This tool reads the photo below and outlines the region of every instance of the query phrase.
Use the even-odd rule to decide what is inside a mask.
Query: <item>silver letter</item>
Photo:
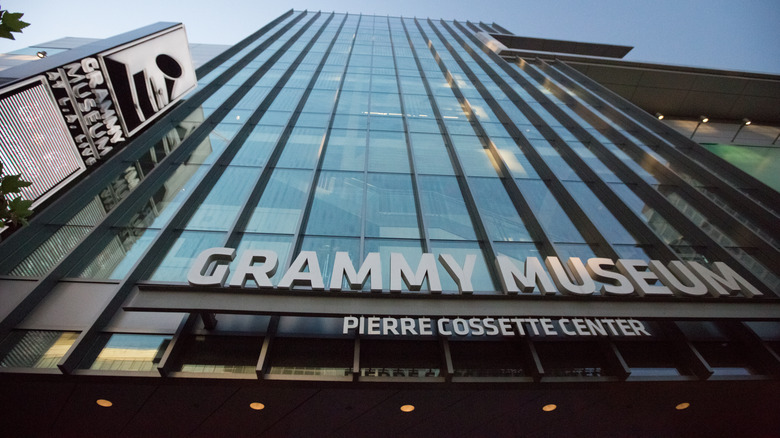
[[[590,277],[585,267],[579,258],[569,258],[568,265],[574,279],[572,282],[569,277],[558,258],[549,256],[545,258],[545,263],[549,271],[553,274],[552,277],[559,291],[566,294],[577,295],[589,295],[595,293],[595,283]]]
[[[280,288],[288,288],[303,283],[308,283],[312,289],[319,290],[324,290],[324,285],[317,257],[316,252],[312,251],[301,251],[283,277],[278,286]],[[302,270],[308,266],[308,272]]]
[[[473,293],[473,287],[471,281],[472,276],[476,259],[476,254],[468,254],[467,253],[462,270],[460,267],[452,256],[448,254],[440,254],[438,259],[456,283],[461,294],[468,293]]]
[[[531,293],[537,285],[543,295],[551,294],[555,294],[555,289],[549,275],[545,272],[539,259],[535,257],[527,257],[524,266],[524,273],[515,265],[509,257],[499,254],[496,258],[499,269],[501,272],[501,280],[508,293],[513,294],[521,291],[524,293]],[[517,286],[521,286],[520,290]]]
[[[712,264],[714,272],[713,272],[696,262],[687,262],[694,274],[702,280],[708,287],[711,294],[715,296],[727,296],[733,293],[741,291],[746,297],[750,298],[763,295],[762,293],[723,262],[715,262]]]
[[[219,261],[224,261],[229,262],[233,260],[235,255],[235,249],[222,247],[217,247],[204,250],[197,257],[187,276],[189,284],[197,286],[223,286],[229,272],[229,266],[225,264],[220,264]],[[215,265],[213,272],[207,275],[206,274],[213,261]]]
[[[401,292],[402,280],[408,286],[409,290],[415,291],[420,290],[426,275],[428,278],[431,293],[439,293],[442,291],[434,256],[431,252],[422,254],[416,273],[412,271],[402,254],[398,253],[391,253],[391,261],[390,265],[391,273],[391,279],[390,292]]]
[[[235,272],[230,281],[229,286],[243,288],[249,279],[253,279],[258,287],[273,287],[269,277],[275,274],[278,263],[278,256],[274,251],[266,250],[245,250],[242,255]],[[263,262],[258,265],[253,265],[255,261]]]
[[[336,252],[334,260],[331,280],[329,290],[342,290],[342,281],[345,274],[351,289],[356,290],[362,289],[369,274],[371,277],[371,290],[374,292],[382,292],[382,278],[380,253],[368,253],[357,274],[348,253],[349,252]]]

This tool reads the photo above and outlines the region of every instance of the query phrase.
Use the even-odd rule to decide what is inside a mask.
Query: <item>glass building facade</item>
[[[499,54],[492,35],[510,33],[500,26],[473,22],[290,11],[198,69],[198,87],[184,101],[0,244],[0,286],[6,296],[0,328],[0,375],[62,375],[83,382],[114,377],[126,384],[164,380],[245,382],[243,388],[285,390],[290,381],[368,391],[379,384],[424,391],[452,391],[456,383],[487,391],[554,391],[621,384],[680,395],[679,387],[721,396],[739,382],[750,396],[768,398],[780,372],[780,238],[778,193],[707,154],[702,147],[614,94],[562,60]],[[726,293],[618,293],[613,275],[587,276],[583,262],[595,259],[648,262],[693,262],[710,270],[720,261],[758,294],[732,282]],[[244,287],[200,287],[186,282],[199,254],[211,248],[234,248],[236,256],[227,265],[231,274],[241,271],[242,254],[273,251],[279,266],[267,272],[270,287],[250,275]],[[503,258],[527,274],[531,258],[544,262],[556,282],[547,293],[541,286],[518,291],[496,260]],[[378,268],[356,285],[334,277],[344,252],[356,266],[375,255]],[[438,279],[420,274],[425,259],[440,264]],[[771,416],[753,412],[757,431],[777,423]],[[648,287],[663,288],[653,270],[642,270]],[[469,290],[455,271],[471,269]],[[351,421],[340,433],[363,431]]]

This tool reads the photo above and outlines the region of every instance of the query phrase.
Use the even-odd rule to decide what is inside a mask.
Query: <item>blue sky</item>
[[[445,1],[409,0],[346,0],[318,1],[300,0],[295,2],[246,0],[153,0],[112,1],[86,0],[0,0],[3,9],[25,13],[24,20],[32,23],[16,41],[0,40],[0,54],[66,36],[103,38],[159,21],[184,22],[191,42],[232,44],[290,8],[316,10],[496,22],[518,35],[634,46],[627,60],[780,74],[780,0],[750,0],[736,1],[714,0],[454,0]]]

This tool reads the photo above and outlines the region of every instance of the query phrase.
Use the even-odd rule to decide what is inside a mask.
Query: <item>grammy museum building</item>
[[[757,176],[731,165],[716,153],[730,147],[744,158],[757,148],[775,152],[780,128],[780,76],[636,63],[621,59],[632,47],[518,37],[497,24],[291,10],[195,70],[182,26],[163,22],[0,72],[0,154],[5,172],[33,181],[25,196],[36,201],[30,225],[3,234],[0,255],[0,426],[14,435],[110,436],[611,436],[770,436],[780,430],[780,300],[780,194]]]

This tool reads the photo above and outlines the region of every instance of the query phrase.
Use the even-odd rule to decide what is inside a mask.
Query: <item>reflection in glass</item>
[[[88,368],[94,370],[141,371],[152,371],[156,368],[164,353],[171,339],[170,335],[113,334]]]
[[[341,170],[362,171],[365,167],[366,136],[367,134],[365,130],[343,129],[335,129],[334,127],[331,131],[322,165],[322,169],[329,170]]]
[[[476,240],[476,234],[456,177],[440,176],[418,176],[418,185],[420,193],[420,201],[429,237],[433,239],[446,239],[451,240],[455,239]]]
[[[312,172],[303,170],[276,169],[271,176],[267,185],[246,227],[246,231],[265,233],[295,233],[300,215],[306,201],[306,196]]]
[[[204,373],[230,373],[251,374],[255,372],[263,341],[263,337],[237,336],[220,336],[210,335],[208,336],[188,336],[183,338],[179,370],[183,372]]]
[[[155,281],[184,282],[186,283],[187,275],[195,258],[204,250],[209,248],[222,246],[225,238],[225,233],[217,232],[189,231],[183,231],[176,239],[158,266],[155,267],[149,279]]]
[[[372,237],[419,238],[420,234],[410,175],[386,174],[369,174],[367,185],[365,236]]]
[[[30,330],[32,331],[16,331],[11,333],[2,344],[6,345],[10,343],[14,345],[0,362],[0,367],[43,368],[56,368],[58,363],[74,343],[78,336],[78,332]]]
[[[379,131],[372,131],[369,132],[368,165],[368,170],[378,172],[392,172],[409,173],[410,171],[406,141],[403,132]]]
[[[157,229],[122,228],[120,229],[112,229],[113,235],[102,251],[92,260],[85,265],[83,260],[72,272],[70,276],[99,279],[121,279],[125,277],[132,267],[140,258],[159,233]]]
[[[216,230],[227,231],[238,214],[259,176],[261,169],[252,167],[239,167],[227,166],[218,180],[210,189],[209,193],[196,210],[184,228],[190,230]]]
[[[638,243],[633,237],[612,214],[608,209],[591,190],[586,183],[568,181],[563,183],[575,199],[599,230],[604,237],[611,243],[634,244]]]
[[[500,241],[533,241],[517,211],[514,207],[500,180],[493,178],[471,178],[470,183],[479,212],[488,234],[491,240]]]
[[[544,228],[550,239],[555,242],[585,243],[584,239],[547,186],[543,180],[526,180],[518,179],[517,183],[535,215]]]
[[[364,182],[362,173],[323,171],[320,176],[315,191],[314,199],[305,234],[312,235],[316,234],[323,235],[360,236],[363,193]]]

